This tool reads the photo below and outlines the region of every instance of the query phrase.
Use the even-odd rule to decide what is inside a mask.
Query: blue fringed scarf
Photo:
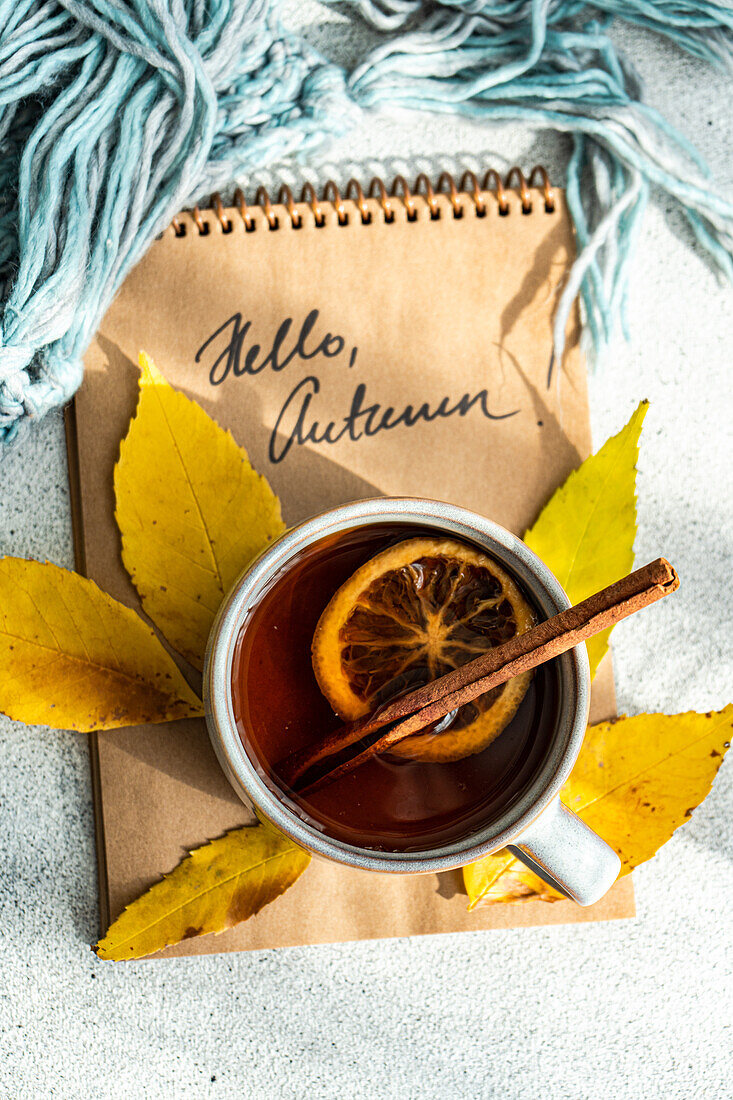
[[[343,70],[282,29],[274,0],[0,0],[0,294],[3,302],[0,335],[0,440],[11,441],[22,424],[67,401],[81,381],[81,357],[116,290],[130,268],[177,211],[287,156],[306,154],[356,123],[362,110],[394,106],[454,113],[489,122],[509,119],[568,133],[573,143],[566,184],[580,252],[556,311],[555,344],[559,354],[571,304],[580,293],[585,323],[597,350],[606,347],[623,312],[631,256],[651,187],[659,188],[678,201],[697,238],[724,273],[733,278],[733,203],[720,197],[699,154],[658,113],[642,103],[639,79],[606,34],[609,20],[617,16],[663,35],[703,61],[733,70],[733,6],[712,0],[502,0],[341,0],[338,7],[369,23],[383,39],[351,73]]]

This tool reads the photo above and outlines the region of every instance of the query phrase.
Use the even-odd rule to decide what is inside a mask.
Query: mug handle
[[[617,879],[621,866],[620,859],[614,850],[556,797],[509,849],[526,866],[550,885],[582,906],[592,905],[606,893]]]

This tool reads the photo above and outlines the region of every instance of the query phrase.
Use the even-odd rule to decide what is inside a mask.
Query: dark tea
[[[247,618],[237,643],[232,676],[233,704],[239,733],[247,754],[302,818],[336,840],[367,849],[390,852],[425,851],[467,838],[507,810],[527,788],[548,752],[558,715],[558,679],[554,661],[537,669],[507,726],[481,751],[452,760],[410,758],[394,753],[377,756],[314,791],[289,789],[278,775],[278,766],[294,752],[320,741],[343,724],[325,696],[314,673],[311,650],[318,623],[335,594],[364,564],[412,539],[440,539],[440,532],[407,524],[384,523],[328,536],[306,549],[271,586]],[[472,655],[472,638],[488,629],[486,617],[476,613],[476,593],[455,594],[433,558],[423,558],[419,567],[435,574],[420,577],[420,583],[431,588],[431,599],[462,600],[458,610],[466,615],[453,630],[445,658],[460,663]],[[413,673],[406,678],[397,674],[401,666],[394,656],[377,702],[441,674],[452,666],[410,664]],[[354,619],[354,642],[348,651],[355,668],[355,690],[369,682],[369,649],[359,643],[358,618]],[[406,631],[383,614],[386,624],[385,654],[402,640]],[[493,645],[505,640],[495,615],[489,625],[498,632]],[[458,736],[463,717],[454,715]],[[475,558],[477,549],[463,544]]]

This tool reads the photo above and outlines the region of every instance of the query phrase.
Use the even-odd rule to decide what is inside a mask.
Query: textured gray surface
[[[728,1098],[733,1070],[730,913],[733,909],[732,767],[724,765],[710,797],[660,855],[635,873],[638,917],[627,922],[369,943],[117,966],[97,962],[87,947],[97,936],[97,896],[87,750],[82,738],[0,721],[2,764],[0,768],[0,1096],[86,1098],[422,1098],[497,1097]],[[615,631],[619,707],[625,712],[719,708],[730,699],[732,666],[730,575],[732,556],[730,341],[733,330],[733,295],[707,269],[675,212],[651,209],[634,271],[629,344],[618,342],[614,358],[591,384],[594,435],[599,441],[619,428],[642,396],[651,399],[640,459],[638,561],[664,553],[677,565],[685,584],[675,599]],[[558,178],[565,144],[510,127],[498,131],[421,118],[372,122],[332,152],[339,176],[353,163],[363,179],[373,167],[435,168],[436,163],[547,163]],[[46,421],[0,464],[0,551],[72,563],[62,424],[56,416]],[[622,33],[647,79],[650,101],[668,115],[705,151],[717,177],[733,192],[731,82],[641,34]],[[323,165],[314,174],[324,180],[332,170]]]

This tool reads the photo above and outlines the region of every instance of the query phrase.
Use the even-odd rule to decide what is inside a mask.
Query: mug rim
[[[511,570],[544,615],[550,616],[571,606],[568,597],[550,570],[522,540],[491,520],[462,507],[425,498],[405,497],[377,497],[345,504],[316,515],[287,530],[241,574],[219,610],[209,636],[203,672],[203,695],[209,737],[223,770],[240,799],[305,850],[347,865],[380,872],[425,873],[454,869],[514,843],[558,795],[576,761],[586,729],[590,699],[590,673],[586,646],[578,646],[557,658],[560,693],[559,710],[553,741],[540,769],[513,803],[494,821],[463,838],[427,850],[395,853],[360,847],[333,838],[307,822],[272,789],[245,750],[234,717],[231,682],[236,643],[246,620],[269,583],[286,570],[299,552],[328,535],[377,524],[393,522],[427,526],[477,544]]]

